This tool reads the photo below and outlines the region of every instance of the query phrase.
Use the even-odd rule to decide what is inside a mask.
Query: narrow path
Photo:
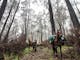
[[[50,50],[47,48],[42,47],[38,47],[37,50],[37,52],[32,52],[29,54],[27,54],[24,56],[23,57],[21,60],[53,60],[53,57]]]

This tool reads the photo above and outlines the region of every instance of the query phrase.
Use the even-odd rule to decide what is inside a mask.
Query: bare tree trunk
[[[4,24],[0,34],[0,39],[1,41],[1,37],[6,25],[11,12],[14,5],[15,0],[14,0],[12,4],[8,15]]]
[[[15,17],[16,13],[18,10],[20,2],[20,0],[19,1],[19,3],[18,4],[15,12],[10,25],[8,30],[3,40],[3,42],[5,42],[6,44],[9,34],[9,32],[10,30]]]
[[[29,15],[28,17],[27,23],[26,32],[26,39],[28,39],[28,31],[29,19]]]
[[[46,39],[47,41],[47,34],[45,30],[44,37],[45,39],[46,37],[45,41]],[[47,21],[45,19],[44,22],[44,27],[46,31],[46,27],[47,27],[45,22]]]
[[[79,45],[80,44],[79,39],[80,40],[79,36],[80,36],[79,32],[80,30],[80,24],[78,19],[73,8],[72,7],[72,6],[69,0],[65,0],[70,14],[71,19],[73,23],[74,28],[73,32],[74,31],[73,33],[76,35],[72,37],[74,37],[74,43],[73,47],[74,45],[75,58],[77,60],[79,59],[77,58],[78,56],[79,51],[78,51],[80,47]],[[78,46],[79,46],[79,47],[78,48]],[[78,44],[78,43],[79,43],[79,44]]]
[[[42,27],[42,23],[41,26],[41,44],[43,40],[43,36]]]
[[[63,21],[62,27],[62,31],[64,36],[65,36],[65,31],[64,27],[64,23]]]
[[[0,22],[1,20],[3,15],[6,7],[7,5],[7,0],[3,0],[3,2],[0,9]]]
[[[24,22],[25,24],[25,41],[26,39],[26,29],[27,31],[26,24],[26,18]]]
[[[52,8],[50,0],[48,0],[49,10],[50,15],[50,19],[52,30],[52,34],[56,33],[55,32],[55,22],[54,21]]]
[[[71,19],[73,23],[73,25],[76,29],[76,27],[80,27],[79,21],[77,17],[73,8],[69,0],[65,0],[66,3],[70,14]]]
[[[40,24],[40,32],[41,44],[42,42],[43,35],[42,30],[42,24],[41,19],[39,20]]]
[[[30,17],[28,13],[30,11],[27,10],[27,22],[26,25],[27,23],[26,30],[26,38],[28,41],[28,31],[29,19]],[[29,8],[30,8],[30,0],[28,6],[27,4],[27,9]],[[27,2],[29,1],[27,0],[26,0]]]
[[[56,1],[57,7],[56,11],[57,9],[57,18],[58,22],[57,20],[59,27],[59,29],[62,33],[62,22],[59,22],[59,19],[61,21],[60,17],[60,13],[58,12],[60,12],[59,5],[59,0]]]
[[[29,19],[29,15],[28,17],[28,21],[26,18],[25,20],[24,24],[25,22],[25,35],[26,39],[28,39],[27,36],[28,38],[27,34],[28,36],[28,31]],[[27,21],[26,22],[26,20],[27,20]],[[27,25],[26,26],[26,24],[27,24]]]

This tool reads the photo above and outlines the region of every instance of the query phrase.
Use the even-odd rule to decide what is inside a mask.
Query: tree
[[[28,15],[27,26],[25,27],[26,31],[25,29],[26,36],[26,39],[28,39],[28,29],[29,21],[29,17]]]
[[[66,8],[62,5],[64,4],[60,5],[61,0],[60,2],[60,0],[56,0],[56,8],[55,6],[56,10],[55,17],[57,24],[58,22],[57,27],[59,24],[59,29],[65,36],[65,32],[64,25],[66,18],[67,20],[66,10],[65,12]]]
[[[14,0],[12,4],[8,15],[4,24],[0,34],[0,39],[1,41],[1,37],[5,28],[6,25],[9,17],[10,15],[15,2],[15,0]]]
[[[29,20],[30,16],[30,1],[26,0],[23,2],[21,3],[25,6],[23,7],[22,8],[23,12],[24,11],[21,15],[24,20],[24,24],[23,24],[25,29],[24,31],[23,29],[23,26],[22,29],[24,32],[25,34],[26,40],[28,37],[28,27],[30,19]]]
[[[6,7],[7,5],[7,0],[3,0],[3,2],[0,9],[0,22],[1,20],[3,15]]]
[[[55,22],[54,21],[52,8],[50,0],[48,0],[49,9],[50,19],[52,30],[52,34],[56,33],[55,32]]]
[[[80,30],[80,24],[78,19],[72,6],[69,0],[65,0],[66,3],[69,11],[70,15],[74,28],[74,30],[72,30],[73,35],[69,38],[73,37],[72,38],[74,39],[72,39],[74,43],[73,47],[74,45],[74,48],[75,52],[74,50],[75,53],[75,59],[79,59],[76,57],[78,57],[78,53],[80,53],[80,48],[79,50],[80,46],[80,37],[79,39],[80,33],[79,34]]]
[[[41,39],[41,44],[43,40],[43,30],[42,32],[43,28],[41,20],[42,21],[40,18],[39,23],[40,21],[39,25],[40,27]]]
[[[20,2],[20,0],[19,1],[19,2],[16,9],[11,22],[8,30],[3,40],[3,42],[5,42],[6,43],[8,38],[10,29],[14,21],[14,20],[16,13],[18,10]]]
[[[73,23],[73,25],[75,28],[78,27],[76,28],[80,27],[79,21],[77,17],[73,8],[69,0],[65,0],[66,3],[70,14],[71,19]]]

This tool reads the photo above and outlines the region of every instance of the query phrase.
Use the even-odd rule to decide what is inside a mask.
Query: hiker
[[[57,45],[60,49],[61,59],[62,60],[62,45],[64,45],[65,38],[64,37],[61,32],[61,31],[58,30],[56,35]]]
[[[37,40],[35,40],[32,45],[33,45],[33,51],[36,52],[37,50]]]
[[[50,42],[51,43],[54,54],[55,57],[59,56],[57,54],[57,47],[60,47],[60,52],[62,47],[61,46],[63,45],[63,41],[61,40],[63,40],[61,32],[58,30],[56,34],[49,37],[49,39],[48,39]]]
[[[61,44],[60,42],[61,40],[61,33],[58,29],[56,35],[56,37],[57,43],[58,41],[58,46],[62,45]]]
[[[55,38],[56,40],[56,35],[51,35],[53,36],[50,36],[48,40],[49,40],[52,46],[53,52],[54,52],[54,56],[57,57],[57,47],[56,42]]]
[[[65,38],[64,37],[60,31],[57,31],[57,32],[56,36],[58,45],[60,48],[63,44],[64,45]]]

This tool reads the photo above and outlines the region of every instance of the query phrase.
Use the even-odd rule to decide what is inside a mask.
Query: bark
[[[7,5],[7,0],[3,0],[3,2],[0,9],[0,22],[1,20],[3,15],[6,7]]]
[[[70,14],[71,19],[73,23],[73,25],[75,28],[78,27],[76,28],[80,27],[79,21],[77,17],[73,8],[69,0],[65,0],[66,3]]]
[[[6,25],[11,12],[14,5],[15,0],[14,0],[12,4],[8,15],[4,24],[0,34],[0,39],[1,41],[1,37],[5,28]]]
[[[26,39],[26,35],[27,37],[26,30],[27,32],[26,23],[26,18],[24,24],[25,22],[25,41]]]
[[[48,0],[49,10],[50,15],[50,19],[52,30],[52,34],[56,33],[55,32],[55,22],[54,21],[52,8],[50,0]]]
[[[79,41],[80,39],[79,40],[80,33],[79,35],[80,28],[80,24],[78,19],[72,6],[69,0],[65,0],[70,14],[71,19],[73,23],[74,28],[73,33],[74,34],[76,35],[74,36],[72,36],[74,41],[74,46],[73,44],[74,48],[75,56],[77,56],[77,57],[74,58],[77,60],[79,60],[77,58],[78,56],[79,51],[78,51],[80,47],[78,47],[80,43]],[[79,44],[78,45],[78,43],[79,43]]]
[[[14,21],[14,20],[16,13],[18,10],[20,2],[20,0],[19,1],[19,3],[18,4],[15,12],[10,25],[8,30],[3,40],[4,43],[6,43],[9,35],[9,32]]]
[[[40,43],[42,43],[43,39],[43,31],[42,33],[43,28],[42,23],[42,21],[39,17],[39,31],[36,32],[40,32]]]
[[[62,31],[64,36],[65,36],[65,32],[64,23],[63,21],[62,27]]]
[[[28,31],[29,19],[29,15],[28,17],[27,23],[26,32],[26,39],[28,39]]]

